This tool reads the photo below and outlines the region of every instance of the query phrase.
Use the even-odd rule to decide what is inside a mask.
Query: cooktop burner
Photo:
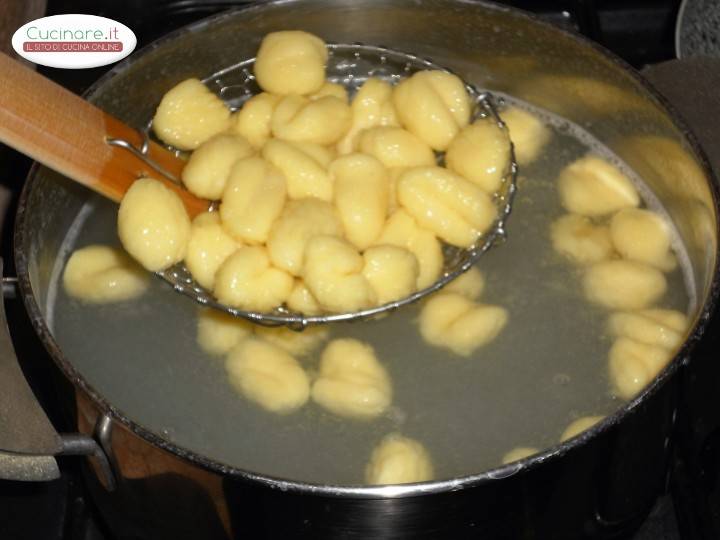
[[[599,2],[592,0],[512,0],[503,3],[534,12],[552,23],[577,31],[601,43],[638,68],[674,58],[673,33],[680,0],[610,0]],[[128,538],[122,531],[108,530],[88,497],[80,475],[77,461],[61,460],[62,478],[48,483],[28,484],[0,481],[0,539],[113,540]],[[658,501],[639,530],[629,536],[627,540],[690,540],[715,538],[712,532],[712,516],[701,515],[708,493],[712,494],[720,480],[720,452],[719,442],[707,452],[717,457],[715,475],[697,478],[694,464],[679,458],[667,494]],[[87,13],[111,17],[129,26],[138,35],[138,48],[173,30],[193,21],[248,2],[200,0],[157,1],[129,0],[114,2],[107,0],[49,0],[46,14],[69,13]],[[9,301],[7,309],[16,349],[30,382],[57,427],[63,425],[63,418],[53,418],[53,391],[45,377],[33,377],[33,373],[55,368],[34,336],[24,311],[17,302]],[[15,197],[30,164],[29,160],[0,146],[0,161],[4,175],[2,182],[13,187]],[[107,68],[83,70],[61,70],[42,68],[43,73],[79,93],[101,75]],[[14,214],[8,211],[3,219],[2,256],[12,272],[8,219]]]

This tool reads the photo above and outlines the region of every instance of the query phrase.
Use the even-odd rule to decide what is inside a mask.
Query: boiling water
[[[556,443],[565,427],[578,416],[611,414],[623,403],[612,395],[607,373],[607,354],[612,341],[604,332],[608,311],[588,304],[581,294],[579,270],[552,251],[549,235],[550,223],[563,213],[554,183],[561,168],[588,151],[589,136],[563,123],[553,126],[554,138],[538,161],[521,171],[516,204],[508,224],[509,238],[503,245],[488,252],[478,265],[488,281],[481,301],[507,307],[510,321],[498,338],[466,359],[423,344],[416,322],[419,306],[409,307],[378,321],[332,326],[331,337],[351,336],[370,343],[393,379],[393,408],[379,420],[361,421],[336,417],[312,403],[286,417],[267,412],[240,396],[227,382],[222,359],[207,356],[195,343],[198,306],[157,278],[140,301],[101,306],[84,305],[68,297],[59,286],[47,304],[54,337],[88,382],[132,420],[186,448],[234,466],[266,475],[319,483],[359,484],[371,451],[383,436],[395,430],[421,441],[433,457],[437,479],[473,474],[498,465],[504,453],[516,446],[547,447]],[[58,281],[71,250],[95,243],[117,245],[115,204],[94,196],[79,217],[56,268]],[[680,269],[668,275],[668,291],[659,305],[686,311],[691,303]],[[302,362],[311,373],[317,370],[319,352]],[[596,146],[591,150],[608,155],[607,150]]]

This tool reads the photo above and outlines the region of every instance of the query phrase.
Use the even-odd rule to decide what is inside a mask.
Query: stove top
[[[512,0],[503,3],[534,12],[544,19],[565,28],[577,31],[602,44],[638,68],[674,58],[674,26],[680,2],[676,0]],[[60,460],[62,477],[54,482],[31,484],[0,481],[0,540],[43,539],[72,540],[118,540],[123,534],[107,529],[86,493],[76,460]],[[627,537],[633,540],[690,540],[715,538],[711,530],[720,520],[709,518],[706,503],[717,489],[720,478],[716,468],[714,477],[703,468],[699,478],[696,464],[679,456],[674,473],[668,484],[668,493],[660,499],[638,531]],[[138,36],[138,48],[177,28],[199,19],[248,2],[200,0],[157,1],[133,0],[114,2],[107,0],[49,0],[46,14],[71,13],[87,13],[111,17],[129,26]],[[18,302],[9,301],[7,309],[16,349],[32,385],[56,426],[62,426],[63,418],[53,418],[53,391],[46,382],[47,377],[33,377],[33,373],[55,368],[34,335],[24,311]],[[41,72],[74,91],[81,92],[103,73],[108,67],[84,70],[63,70],[42,67]],[[0,162],[5,173],[0,181],[12,187],[11,194],[16,198],[20,182],[30,165],[29,160],[0,145]],[[0,217],[5,223],[2,236],[3,257],[12,272],[10,248],[11,211]],[[720,468],[720,436],[705,450]],[[718,500],[714,512],[720,509]]]

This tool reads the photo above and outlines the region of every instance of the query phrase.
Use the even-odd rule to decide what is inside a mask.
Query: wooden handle
[[[143,143],[140,133],[57,84],[14,61],[5,54],[0,54],[0,140],[37,161],[119,203],[132,183],[141,176],[149,176],[162,181],[181,197],[191,218],[207,209],[210,202],[196,197],[180,186],[164,178],[128,150],[107,144],[107,138],[121,138],[138,147]],[[148,151],[149,157],[179,179],[185,162],[156,143],[151,142]]]

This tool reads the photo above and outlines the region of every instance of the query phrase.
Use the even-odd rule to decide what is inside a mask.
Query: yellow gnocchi
[[[402,81],[397,85],[393,93],[393,102],[401,123],[407,129],[419,137],[435,150],[444,151],[459,132],[463,128],[470,122],[472,103],[463,83],[457,76],[441,71],[421,71]]]
[[[327,169],[332,161],[337,158],[337,153],[332,147],[301,141],[292,143],[295,147],[300,150],[313,159],[323,167]]]
[[[561,435],[560,442],[564,442],[572,438],[589,429],[604,419],[604,416],[585,416],[577,419],[570,423]]]
[[[626,337],[640,343],[655,345],[669,349],[674,350],[682,344],[688,325],[687,317],[678,311],[663,309],[649,309],[635,312],[618,312],[611,315],[608,326],[611,334],[618,337]]]
[[[68,295],[85,302],[97,304],[119,302],[136,298],[142,295],[148,287],[148,275],[140,268],[122,251],[108,246],[98,245],[92,245],[74,251],[67,261],[63,275],[63,286]]]
[[[363,273],[364,259],[353,246],[344,240],[333,236],[315,236],[308,241],[305,250],[304,259],[303,278],[308,288],[323,309],[329,312],[349,312],[368,308],[377,304],[377,296]]]
[[[226,259],[239,248],[240,244],[229,235],[223,227],[217,212],[207,212],[197,216],[192,223],[185,259],[185,264],[195,280],[203,287],[209,290],[213,290],[217,270]]]
[[[318,158],[323,159],[324,148],[309,143],[299,144],[278,140],[269,140],[262,150],[262,157],[282,171],[287,183],[287,192],[290,199],[300,199],[308,197],[314,197],[326,201],[332,201],[333,195],[333,183],[325,166]]]
[[[345,87],[338,83],[326,81],[317,92],[314,93],[309,96],[310,99],[318,99],[327,96],[332,96],[340,99],[345,102],[349,101],[348,93]]]
[[[225,366],[231,384],[248,399],[256,403],[265,409],[274,413],[285,414],[295,411],[308,401],[310,393],[310,383],[309,378],[296,359],[279,347],[260,339],[248,338],[240,342],[227,357]]]
[[[419,226],[413,217],[401,209],[392,214],[386,223],[377,243],[381,245],[387,244],[402,247],[414,254],[419,264],[419,273],[417,283],[417,289],[423,289],[434,283],[441,274],[444,262],[441,244],[433,233]]]
[[[403,128],[392,126],[380,126],[370,128],[363,131],[358,135],[358,147],[360,151],[376,158],[388,168],[428,166],[433,166],[436,162],[434,154],[429,146],[419,138]]]
[[[346,134],[337,144],[339,154],[345,154],[353,152],[358,149],[357,137],[362,131],[375,126],[398,126],[399,124],[392,100],[393,87],[388,83],[380,79],[371,77],[364,82],[351,102],[352,122],[350,129]]]
[[[404,167],[392,167],[387,169],[389,182],[388,213],[389,216],[394,214],[399,208],[399,204],[397,198],[397,187],[399,179],[409,168]]]
[[[310,316],[312,315],[316,315],[322,312],[322,309],[319,304],[306,285],[303,280],[296,280],[295,284],[286,302],[289,309],[295,312]]]
[[[229,131],[243,136],[253,148],[260,149],[267,141],[271,135],[271,123],[273,112],[281,97],[263,92],[250,98],[242,105],[241,109],[231,115]]]
[[[375,418],[385,412],[392,402],[392,387],[388,373],[378,360],[371,346],[355,339],[344,338],[331,341],[326,347],[321,355],[319,375],[312,387],[311,393],[313,401],[324,408],[340,416],[361,419]]]
[[[543,123],[539,118],[528,112],[516,107],[510,107],[500,112],[500,115],[508,130],[513,146],[516,159],[519,165],[526,166],[530,164],[537,159],[543,149],[548,143],[552,137],[552,133]]]
[[[272,226],[283,210],[286,198],[286,182],[279,170],[261,158],[254,157],[239,161],[232,169],[220,204],[219,213],[224,227],[236,238],[247,243],[257,244],[267,241]]]
[[[365,262],[362,273],[369,283],[377,298],[377,303],[381,305],[406,297],[416,291],[419,269],[417,258],[408,250],[400,247],[389,245],[383,245],[368,248],[363,255]]]
[[[297,142],[308,142],[323,145],[330,145],[335,143],[350,129],[351,119],[350,106],[344,101],[334,96],[325,96],[314,100],[294,94],[286,96],[276,105],[271,122],[272,134],[279,139]]]
[[[302,31],[280,31],[267,34],[261,42],[254,65],[254,73],[260,87],[267,92],[280,95],[296,94],[300,95],[309,94],[319,91],[325,82],[325,69],[328,53],[324,42],[316,36]]]
[[[267,243],[267,247],[272,261],[275,266],[297,276],[301,275],[303,268],[303,259],[307,242],[313,237],[319,235],[342,236],[343,228],[335,208],[330,203],[312,198],[308,198],[289,202],[271,229]]]
[[[401,205],[421,226],[425,227],[450,244],[461,247],[470,247],[477,241],[481,234],[487,230],[496,218],[497,210],[490,198],[484,191],[472,183],[446,169],[439,167],[412,168],[400,176],[398,183],[398,199]]]
[[[487,344],[497,337],[508,322],[508,313],[506,309],[496,306],[477,304],[459,293],[438,293],[428,299],[421,312],[419,320],[421,334],[424,340],[431,345],[446,348],[461,356],[469,356],[477,349]]]
[[[558,179],[558,188],[562,204],[569,212],[592,217],[606,215],[627,208],[637,207],[640,202],[639,194],[628,177],[613,165],[597,156],[589,155],[574,161],[562,171]]]
[[[453,280],[442,289],[444,293],[457,293],[471,300],[477,300],[480,296],[485,286],[485,279],[478,267],[473,267]]]
[[[626,337],[619,337],[612,346],[609,353],[609,370],[610,378],[616,393],[625,400],[633,397],[648,385],[668,363],[672,356],[672,351],[664,347],[639,342]]]
[[[150,178],[141,178],[133,183],[122,199],[118,213],[118,235],[125,250],[146,269],[152,271],[163,270],[182,260],[185,256],[191,228],[190,220],[179,196],[160,182]]]
[[[229,134],[217,134],[199,146],[191,155],[182,172],[182,180],[186,188],[191,192],[200,197],[212,200],[221,199],[231,168],[237,161],[252,155],[253,150],[249,143],[241,136]]]
[[[434,473],[431,459],[426,449],[416,440],[393,433],[385,437],[373,451],[365,473],[365,479],[368,484],[375,485],[400,484],[428,481],[432,480]]]
[[[633,310],[646,308],[658,300],[666,291],[667,283],[663,274],[653,267],[632,261],[618,260],[609,260],[592,265],[586,271],[583,278],[583,287],[586,298],[592,302],[611,309],[624,310]]]
[[[193,150],[215,135],[227,130],[230,125],[230,111],[222,100],[214,94],[198,79],[192,78],[180,83],[167,92],[163,97],[154,116],[152,126],[155,133],[163,142],[182,150]]]
[[[303,357],[313,352],[328,338],[329,332],[327,328],[322,326],[313,326],[306,328],[302,331],[296,331],[286,327],[275,327],[255,326],[255,335],[270,343],[277,346],[295,357]]]
[[[613,244],[609,228],[604,225],[596,225],[587,217],[576,214],[567,214],[554,221],[551,226],[551,239],[554,250],[565,257],[578,264],[589,264],[608,259],[614,254]]]
[[[238,318],[212,308],[203,308],[199,313],[197,327],[197,343],[204,352],[214,356],[224,356],[239,344],[241,340],[250,337],[253,331],[253,325],[244,319]]]
[[[675,258],[671,251],[671,240],[669,227],[665,220],[658,214],[649,210],[634,208],[621,210],[614,215],[610,224],[610,230],[615,248],[622,257],[651,265],[665,271],[672,270],[676,264]]]
[[[246,246],[240,248],[221,265],[216,274],[214,293],[218,301],[229,306],[252,311],[266,312],[283,304],[288,297],[294,284],[292,276],[282,270],[272,267],[267,251],[264,247],[256,246],[250,247]]]
[[[379,237],[386,219],[389,194],[389,181],[385,168],[376,158],[362,154],[350,154],[339,158],[332,163],[330,169],[334,186],[334,202],[344,229],[345,237],[360,250],[367,248]]]
[[[539,452],[539,449],[532,447],[516,447],[509,451],[503,456],[501,461],[504,465],[518,461],[523,460]]]
[[[483,118],[463,128],[450,144],[445,155],[445,163],[447,168],[477,185],[486,192],[492,194],[499,190],[503,180],[509,172],[511,158],[510,151],[510,142],[507,135],[497,124],[494,119]]]

